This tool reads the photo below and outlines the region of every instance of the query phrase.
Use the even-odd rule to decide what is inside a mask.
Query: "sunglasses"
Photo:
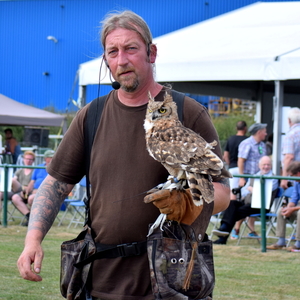
[[[263,150],[261,146],[258,146],[258,150],[260,155],[264,154],[263,153]]]

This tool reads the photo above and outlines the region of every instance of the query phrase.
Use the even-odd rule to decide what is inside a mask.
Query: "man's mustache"
[[[118,76],[128,72],[134,72],[134,70],[127,68],[125,69],[121,68],[123,69],[118,69],[116,73],[117,75]]]

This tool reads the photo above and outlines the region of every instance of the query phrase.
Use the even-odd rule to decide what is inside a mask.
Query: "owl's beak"
[[[159,117],[159,115],[156,111],[152,113],[152,120],[154,120]]]

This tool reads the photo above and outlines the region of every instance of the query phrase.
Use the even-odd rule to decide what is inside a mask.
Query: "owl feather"
[[[165,92],[164,101],[155,101],[149,92],[149,99],[144,126],[146,134],[146,144],[148,152],[153,158],[161,163],[168,171],[170,175],[180,180],[187,180],[193,199],[194,203],[198,206],[203,204],[203,200],[210,204],[214,199],[214,189],[211,176],[224,176],[223,161],[212,151],[217,144],[217,141],[207,142],[201,136],[190,129],[183,126],[178,117],[177,110],[177,106],[169,92]],[[230,174],[225,172],[225,177],[230,177]]]

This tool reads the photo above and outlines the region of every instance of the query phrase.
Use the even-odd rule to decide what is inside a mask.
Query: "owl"
[[[220,176],[223,168],[223,162],[212,150],[217,144],[217,140],[209,143],[191,129],[184,127],[178,118],[177,110],[177,106],[169,92],[165,92],[164,101],[155,101],[148,91],[149,100],[144,125],[146,136],[146,146],[150,155],[164,166],[172,177],[183,184],[187,181],[195,205],[199,206],[203,204],[203,200],[210,204],[214,199],[214,189],[211,176]]]

